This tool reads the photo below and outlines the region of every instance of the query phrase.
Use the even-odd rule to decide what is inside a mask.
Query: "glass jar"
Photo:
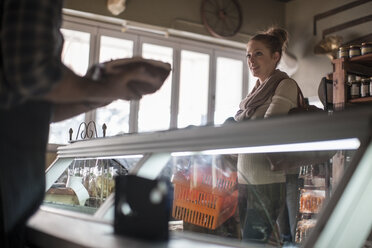
[[[347,76],[346,87],[347,99],[351,99],[351,87],[353,83],[355,80],[355,75],[349,74]]]
[[[370,85],[370,79],[368,78],[363,78],[361,81],[361,89],[360,87],[361,92],[360,93],[361,97],[368,97],[370,94],[370,89],[369,91]]]
[[[360,97],[360,86],[361,84],[360,79],[362,79],[358,76],[357,76],[354,78],[356,79],[351,82],[351,99],[361,98]]]
[[[361,51],[361,55],[363,55],[367,54],[372,53],[372,42],[364,42],[363,44],[362,42]]]
[[[354,57],[362,55],[361,54],[361,47],[358,45],[351,45],[349,49],[349,56],[350,58]]]
[[[347,47],[340,47],[338,53],[338,58],[348,58],[349,56],[349,48]]]

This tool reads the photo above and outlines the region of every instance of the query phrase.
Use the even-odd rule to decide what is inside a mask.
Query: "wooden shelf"
[[[357,56],[350,58],[337,58],[333,60],[333,63],[337,61],[342,61],[340,60],[354,62],[356,63],[370,65],[372,62],[372,53],[371,53],[369,54],[368,54]]]
[[[367,66],[372,66],[372,53],[364,55],[360,56],[357,56],[349,59],[350,62],[352,62],[364,64]]]
[[[371,74],[372,76],[372,66],[367,66],[363,64],[360,64],[349,61],[345,61],[344,64],[344,70],[350,73],[356,74],[362,76],[370,77]]]
[[[359,103],[368,102],[372,102],[372,96],[368,97],[364,97],[362,98],[350,99],[349,102],[352,103]]]
[[[368,97],[346,100],[346,93],[345,84],[347,81],[347,73],[355,74],[361,76],[368,77],[372,77],[372,53],[370,54],[363,55],[350,58],[340,58],[332,60],[333,68],[333,106],[335,110],[342,110],[347,106],[345,105],[353,104],[372,103],[372,96]]]
[[[368,76],[372,75],[372,53],[368,54],[351,58],[344,58],[336,59],[340,61],[341,61],[343,70],[348,72],[362,76]]]

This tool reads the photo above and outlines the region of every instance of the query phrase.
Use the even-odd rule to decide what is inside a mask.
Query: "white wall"
[[[313,17],[316,15],[354,1],[354,0],[293,0],[286,4],[286,26],[290,34],[290,39],[288,51],[297,57],[299,64],[298,71],[292,76],[300,85],[306,97],[313,97],[318,95],[317,90],[321,78],[332,72],[332,65],[330,60],[324,55],[315,55],[313,52],[314,47],[322,38],[322,31],[327,28],[332,27],[357,18],[372,14],[372,2],[367,3],[318,21],[317,24],[317,35],[313,36]],[[363,24],[346,29],[331,35],[341,35],[345,43],[361,36],[372,33],[372,22],[368,22]]]

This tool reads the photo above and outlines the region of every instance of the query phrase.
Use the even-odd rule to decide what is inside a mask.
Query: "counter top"
[[[216,248],[233,247],[268,247],[264,245],[241,243],[236,240],[225,239],[214,235],[200,235],[183,231],[178,231],[170,232],[170,239],[165,242],[148,242],[141,240],[115,235],[113,227],[110,223],[95,219],[93,216],[64,211],[42,206],[30,219],[27,226],[27,239],[29,243],[38,247],[72,248],[79,247],[111,248],[130,247],[134,248],[139,247],[144,248],[148,247],[171,248],[175,247],[179,248],[200,247]]]

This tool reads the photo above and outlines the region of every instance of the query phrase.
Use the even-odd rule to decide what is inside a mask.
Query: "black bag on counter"
[[[117,176],[115,179],[115,208],[114,229],[116,234],[142,239],[156,241],[163,241],[168,239],[168,224],[170,212],[169,195],[169,188],[167,182],[159,180],[151,180],[132,175],[127,175],[123,176]]]

